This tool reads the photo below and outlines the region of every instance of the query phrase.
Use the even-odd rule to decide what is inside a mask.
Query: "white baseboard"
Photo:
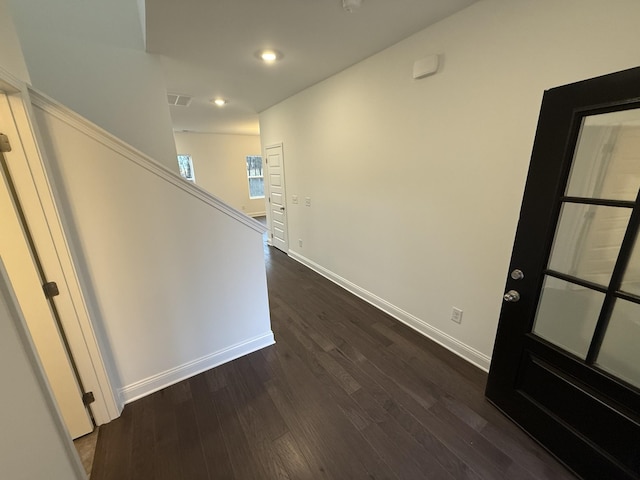
[[[266,334],[243,342],[213,353],[171,369],[126,386],[118,390],[121,404],[126,404],[198,374],[215,367],[256,351],[275,343],[273,332],[270,331]]]
[[[288,254],[293,259],[310,268],[331,281],[415,330],[481,369],[488,372],[492,358],[463,343],[446,333],[430,325],[426,322],[379,297],[323,267],[294,251],[289,250]]]

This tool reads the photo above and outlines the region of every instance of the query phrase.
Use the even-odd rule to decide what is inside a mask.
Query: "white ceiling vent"
[[[192,100],[192,97],[187,95],[168,93],[167,98],[169,104],[175,106],[188,107]]]

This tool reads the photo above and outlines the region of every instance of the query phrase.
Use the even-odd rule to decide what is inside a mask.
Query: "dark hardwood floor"
[[[158,479],[176,480],[225,479],[292,479],[434,479],[573,479],[569,472],[483,398],[486,374],[274,249],[265,246],[272,321],[277,344],[204,373],[125,406],[122,417],[100,428],[91,480]]]

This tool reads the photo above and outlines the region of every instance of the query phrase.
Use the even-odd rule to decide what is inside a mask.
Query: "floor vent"
[[[175,106],[188,107],[192,100],[192,97],[187,95],[168,93],[167,98],[169,104]]]

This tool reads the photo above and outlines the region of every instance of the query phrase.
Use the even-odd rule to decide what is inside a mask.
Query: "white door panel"
[[[276,192],[275,192],[271,194],[271,202],[274,206],[279,207],[284,206],[282,193]]]
[[[272,213],[272,222],[275,226],[275,224],[282,226],[285,222],[284,217],[284,212],[276,209]]]
[[[270,182],[272,186],[276,187],[280,187],[282,186],[282,182],[281,175],[279,174],[271,174],[270,177]],[[276,168],[281,168],[279,167],[273,167]]]
[[[273,232],[274,238],[280,241],[284,242],[285,240],[285,238],[284,231],[280,228],[276,226],[276,227],[273,228]]]

